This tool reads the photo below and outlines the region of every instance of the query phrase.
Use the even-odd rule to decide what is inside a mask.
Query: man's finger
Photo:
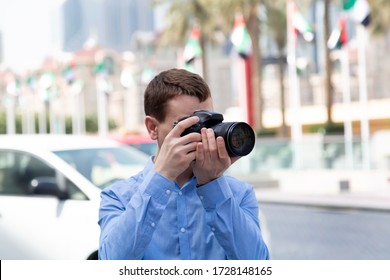
[[[206,130],[206,134],[208,145],[208,149],[211,156],[217,156],[217,147],[216,140],[214,132],[211,128],[210,128]]]
[[[216,142],[217,142],[218,154],[221,159],[228,158],[229,156],[229,155],[226,149],[225,143],[223,137],[219,136],[221,137],[217,137]]]
[[[199,117],[195,116],[192,116],[190,117],[178,122],[172,130],[171,134],[172,133],[175,136],[179,137],[184,131],[186,129],[194,125],[199,122]]]

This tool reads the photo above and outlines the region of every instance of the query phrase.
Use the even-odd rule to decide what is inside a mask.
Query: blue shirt
[[[163,260],[176,259],[268,259],[269,255],[267,247],[262,237],[258,216],[258,204],[252,186],[242,182],[230,176],[223,176],[198,188],[196,186],[196,177],[192,178],[180,188],[176,183],[158,174],[153,168],[153,163],[151,159],[142,172],[126,180],[120,181],[103,190],[101,194],[101,203],[99,211],[99,223],[101,230],[99,253],[99,259],[159,259]]]

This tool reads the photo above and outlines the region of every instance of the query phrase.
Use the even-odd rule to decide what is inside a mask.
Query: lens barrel
[[[253,150],[255,143],[255,135],[253,129],[247,123],[243,122],[222,122],[212,127],[215,133],[216,137],[221,136],[224,138],[227,150],[230,156],[245,156],[249,154]]]

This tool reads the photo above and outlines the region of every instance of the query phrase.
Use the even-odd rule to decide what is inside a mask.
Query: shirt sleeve
[[[168,202],[174,186],[173,182],[151,170],[146,176],[134,193],[128,199],[120,190],[125,189],[129,190],[129,181],[122,181],[102,191],[101,196],[101,202],[99,212],[99,223],[101,230],[99,252],[99,259],[142,259],[145,251],[152,238],[155,229]]]
[[[241,259],[245,260],[254,259],[269,259],[269,254],[267,246],[264,241],[262,235],[258,215],[258,203],[254,192],[252,186],[237,180],[228,180],[223,176],[197,189],[198,194],[206,211],[206,219],[220,245],[223,247],[226,253],[227,259]]]

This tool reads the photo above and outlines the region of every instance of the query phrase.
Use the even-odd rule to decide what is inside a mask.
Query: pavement
[[[353,193],[343,192],[339,194],[299,194],[291,192],[284,192],[277,190],[272,190],[274,191],[260,189],[260,190],[255,187],[256,195],[260,203],[274,203],[295,205],[312,206],[330,208],[363,210],[390,211],[390,190],[365,193]]]
[[[284,204],[310,206],[357,210],[390,211],[390,174],[386,171],[373,171],[365,172],[360,170],[352,171],[328,171],[330,170],[294,171],[291,170],[287,171],[278,171],[253,174],[239,177],[253,185],[258,201],[262,203]],[[315,181],[311,180],[315,177]]]

